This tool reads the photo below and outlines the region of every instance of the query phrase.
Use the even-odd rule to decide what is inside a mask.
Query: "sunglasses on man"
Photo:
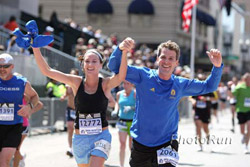
[[[0,68],[8,68],[12,65],[10,64],[6,64],[4,65],[0,65]]]

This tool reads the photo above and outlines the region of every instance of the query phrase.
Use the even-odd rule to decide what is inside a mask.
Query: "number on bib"
[[[157,151],[157,156],[158,164],[163,164],[170,163],[174,166],[177,166],[178,165],[179,157],[178,152],[175,151],[168,147],[164,148],[162,148],[158,150]]]
[[[244,107],[250,107],[250,98],[245,98],[244,103]]]
[[[98,134],[102,132],[102,122],[100,116],[100,114],[98,113],[96,114],[82,114],[84,115],[82,119],[81,117],[79,120],[79,126],[80,134],[83,135],[91,135]]]
[[[14,103],[3,103],[1,104],[0,105],[0,120],[3,121],[13,121],[14,119]]]

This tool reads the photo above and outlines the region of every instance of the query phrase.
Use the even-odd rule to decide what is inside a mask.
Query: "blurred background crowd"
[[[83,1],[67,0],[1,0],[0,5],[0,52],[8,52],[15,57],[15,70],[27,77],[39,94],[40,97],[46,97],[47,93],[46,86],[50,80],[41,75],[36,66],[30,49],[27,50],[19,48],[15,42],[15,37],[11,33],[14,29],[18,27],[26,34],[25,23],[30,20],[36,20],[38,25],[40,34],[49,35],[53,35],[55,40],[49,46],[42,49],[43,54],[51,66],[64,72],[69,72],[71,68],[80,68],[77,58],[85,53],[87,49],[95,48],[104,55],[106,59],[102,73],[103,76],[113,75],[106,66],[110,55],[114,49],[125,37],[130,36],[136,40],[136,46],[128,55],[128,65],[145,66],[151,68],[156,68],[156,48],[158,44],[164,41],[171,40],[175,42],[181,47],[180,66],[176,68],[175,74],[185,77],[190,77],[191,42],[192,36],[190,26],[190,31],[186,32],[182,29],[182,21],[181,14],[184,2],[183,0],[160,0],[156,1],[150,0],[133,0],[129,1],[117,0],[87,0]],[[206,54],[206,50],[213,48],[218,48],[222,53],[225,67],[222,78],[222,83],[227,83],[233,77],[240,79],[241,75],[250,70],[250,66],[246,65],[250,62],[250,15],[248,11],[250,10],[250,2],[246,0],[200,0],[197,6],[195,47],[194,56],[194,65],[195,77],[201,73],[206,74],[210,71],[212,66]],[[115,94],[120,88],[113,90]]]

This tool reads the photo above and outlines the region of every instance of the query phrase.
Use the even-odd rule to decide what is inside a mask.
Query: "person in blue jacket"
[[[215,91],[217,88],[221,78],[223,66],[222,61],[222,57],[220,51],[216,49],[212,49],[206,52],[213,66],[210,76],[205,81],[201,81],[194,79],[187,79],[172,74],[179,63],[180,51],[179,46],[174,42],[168,41],[158,45],[157,57],[158,69],[151,69],[144,67],[128,66],[126,80],[134,84],[137,92],[136,101],[136,108],[130,132],[133,140],[130,162],[131,167],[171,166],[176,166],[179,160],[177,136],[179,115],[177,108],[180,99],[185,96],[195,96]],[[116,73],[118,72],[121,60],[122,50],[129,50],[134,47],[134,40],[130,38],[125,38],[113,52],[109,60],[108,66],[110,70]]]

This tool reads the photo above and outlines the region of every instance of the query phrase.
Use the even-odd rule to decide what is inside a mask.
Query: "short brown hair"
[[[242,77],[243,80],[246,80],[249,76],[250,78],[250,73],[246,72],[248,73],[245,73]]]
[[[167,48],[168,49],[176,52],[176,60],[179,60],[180,54],[180,49],[177,43],[173,42],[170,40],[166,41],[168,42],[164,42],[159,45],[157,51],[157,57],[159,57],[163,48]]]

